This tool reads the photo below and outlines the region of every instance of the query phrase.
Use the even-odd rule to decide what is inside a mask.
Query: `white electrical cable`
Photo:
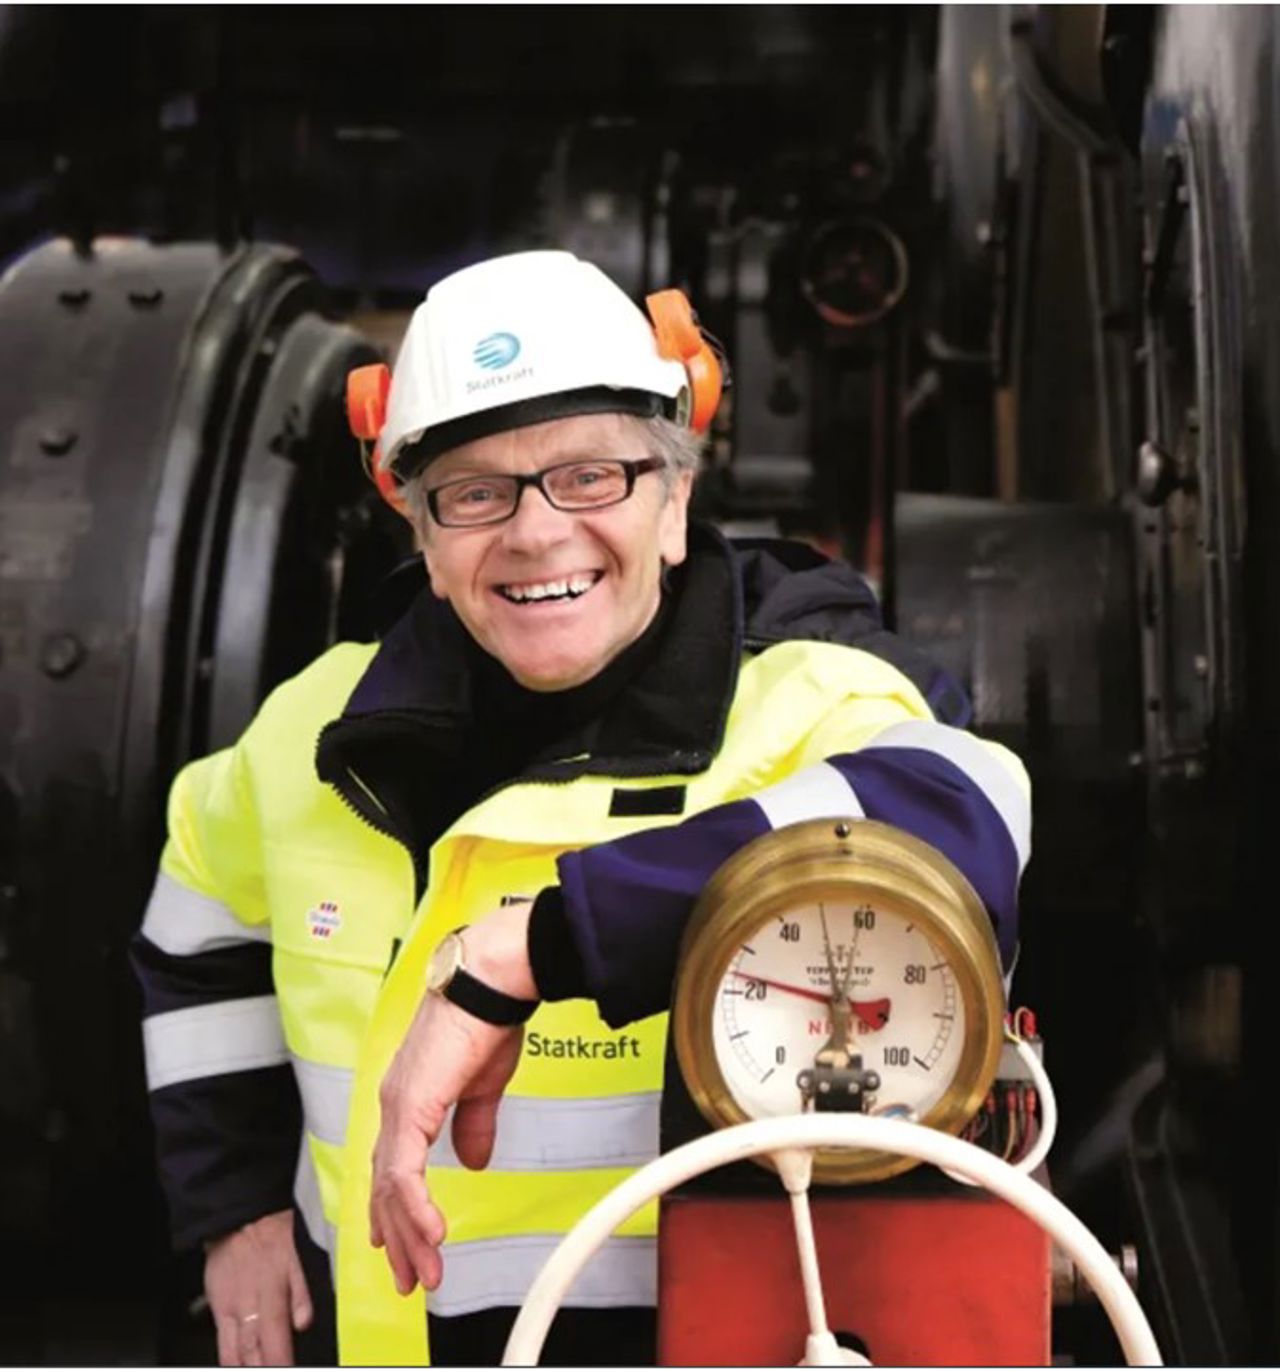
[[[1019,1172],[1029,1174],[1035,1171],[1047,1156],[1055,1138],[1058,1124],[1058,1113],[1055,1094],[1044,1066],[1029,1043],[1020,1037],[1008,1036],[1008,1040],[1031,1075],[1039,1094],[1040,1106],[1040,1123],[1035,1143],[1012,1167]],[[974,1186],[973,1181],[958,1173],[944,1170],[951,1179],[960,1184]]]
[[[840,1346],[828,1326],[816,1244],[808,1195],[812,1176],[813,1150],[787,1149],[771,1153],[783,1186],[789,1194],[796,1237],[802,1283],[810,1328],[801,1365],[814,1369],[820,1366],[838,1366],[843,1369],[850,1365],[869,1364],[865,1358]]]
[[[1071,1258],[1096,1293],[1117,1334],[1128,1364],[1162,1365],[1158,1346],[1135,1295],[1099,1241],[1067,1208],[1030,1177],[976,1146],[915,1123],[858,1114],[804,1114],[753,1122],[709,1134],[661,1156],[623,1182],[593,1207],[567,1234],[538,1275],[511,1332],[502,1361],[503,1365],[535,1365],[553,1316],[588,1259],[621,1222],[656,1197],[710,1169],[765,1153],[792,1148],[856,1147],[903,1155],[959,1172],[1003,1198],[1044,1228],[1056,1244]]]
[[[801,1149],[776,1151],[773,1158],[784,1187],[789,1194],[799,1257],[802,1282],[811,1335],[822,1337],[829,1333],[808,1195],[812,1173],[813,1151]]]
[[[1058,1123],[1058,1113],[1054,1091],[1043,1064],[1027,1040],[1016,1038],[1014,1044],[1017,1053],[1033,1079],[1038,1093],[1040,1108],[1040,1125],[1035,1143],[1014,1167],[1020,1171],[1029,1174],[1039,1167],[1047,1155],[1055,1139]]]

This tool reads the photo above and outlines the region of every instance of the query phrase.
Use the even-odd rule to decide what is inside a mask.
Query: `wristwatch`
[[[465,947],[460,933],[466,928],[458,928],[448,934],[433,953],[428,969],[427,990],[444,998],[478,1019],[497,1026],[514,1026],[524,1023],[539,1005],[539,1001],[518,998],[488,986],[470,974],[466,967]]]

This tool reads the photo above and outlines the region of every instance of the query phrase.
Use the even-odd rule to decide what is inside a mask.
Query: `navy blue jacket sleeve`
[[[272,1212],[290,1209],[302,1131],[301,1105],[293,1072],[287,1061],[272,982],[270,944],[213,901],[160,874],[143,925],[131,944],[131,960],[142,990],[144,1039],[150,1104],[156,1140],[158,1169],[176,1249],[192,1248]]]
[[[788,822],[827,816],[865,817],[891,824],[931,844],[963,872],[988,910],[1006,969],[1011,964],[1017,940],[1017,886],[1030,851],[1029,794],[1019,764],[1006,752],[956,729],[922,719],[893,725],[855,753],[837,755],[747,799],[710,809],[676,826],[647,831],[564,855],[558,862],[564,915],[582,960],[586,988],[610,1026],[619,1027],[668,1007],[680,940],[696,899],[717,868],[748,841]]]

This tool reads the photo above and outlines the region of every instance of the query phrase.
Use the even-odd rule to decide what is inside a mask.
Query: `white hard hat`
[[[403,482],[439,453],[494,433],[575,414],[617,412],[689,422],[689,377],[684,363],[661,356],[654,331],[644,313],[598,268],[563,251],[531,251],[497,258],[460,270],[436,284],[413,315],[394,370],[380,442],[380,466]]]

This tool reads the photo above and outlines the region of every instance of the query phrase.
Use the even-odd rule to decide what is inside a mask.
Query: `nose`
[[[516,512],[503,526],[506,549],[520,555],[537,556],[565,541],[572,535],[575,515],[555,509],[537,487],[527,486],[521,490]]]

